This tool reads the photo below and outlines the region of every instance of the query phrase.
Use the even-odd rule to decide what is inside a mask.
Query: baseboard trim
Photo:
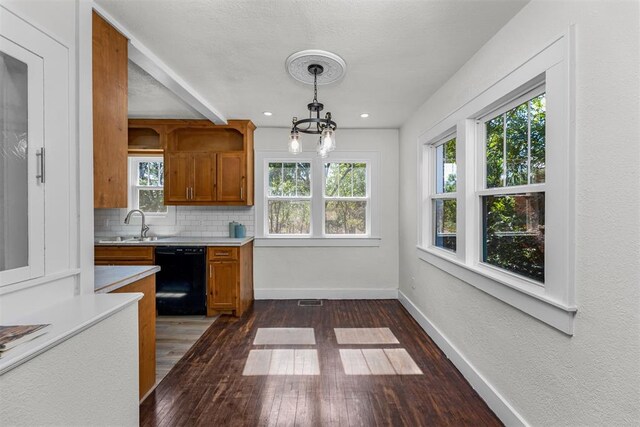
[[[353,289],[318,289],[294,288],[292,289],[254,289],[254,299],[259,300],[311,299],[398,299],[398,288],[382,289],[371,289],[367,288]]]
[[[528,424],[524,419],[504,398],[475,368],[448,339],[418,308],[402,291],[398,290],[398,300],[452,362],[491,409],[500,419],[507,426],[528,426]]]

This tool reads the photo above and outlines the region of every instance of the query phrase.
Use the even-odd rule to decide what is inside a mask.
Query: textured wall
[[[391,297],[396,294],[398,275],[398,131],[389,129],[369,130],[342,129],[337,132],[337,151],[376,151],[380,153],[379,178],[379,228],[381,241],[378,247],[256,247],[254,251],[254,285],[257,297],[266,298],[287,295],[294,297],[342,297],[356,295],[376,297],[382,296]],[[255,151],[286,151],[288,128],[258,128],[255,137]],[[303,141],[305,151],[311,150],[316,140],[308,134]]]
[[[640,153],[638,117],[640,113],[639,3],[635,1],[541,1],[533,0],[498,33],[407,121],[400,133],[400,288],[444,334],[488,381],[531,425],[629,425],[640,420],[640,308],[639,272],[640,248],[640,184],[638,164]],[[420,260],[416,257],[416,146],[418,136],[546,46],[554,38],[567,30],[570,24],[576,24],[576,220],[576,291],[578,310],[575,322],[575,335],[570,337]]]
[[[235,220],[245,225],[247,235],[254,235],[254,207],[199,206],[177,206],[176,221],[175,225],[150,225],[149,235],[171,236],[176,235],[194,237],[198,236],[205,237],[228,237],[229,233],[228,223]],[[128,236],[139,235],[140,231],[139,221],[135,224],[125,225],[124,218],[127,212],[121,209],[94,209],[95,236]]]
[[[137,426],[139,417],[138,400],[138,349],[137,304],[133,303],[106,319],[0,377],[0,418],[4,426],[33,426],[37,425],[82,426]]]

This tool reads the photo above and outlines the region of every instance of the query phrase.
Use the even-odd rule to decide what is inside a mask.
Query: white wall
[[[266,299],[273,298],[393,298],[397,295],[398,277],[398,130],[368,130],[339,129],[337,133],[337,151],[376,151],[380,153],[380,184],[379,193],[380,247],[255,247],[254,252],[254,285],[256,298]],[[255,134],[255,151],[286,151],[289,129],[281,128],[258,128]],[[314,149],[315,137],[306,134],[303,141],[305,151]],[[256,210],[256,222],[262,220],[261,213]]]
[[[639,119],[640,115],[639,3],[635,1],[541,1],[533,0],[499,32],[405,123],[400,134],[400,289],[426,316],[473,367],[531,425],[621,425],[637,423],[640,418],[640,270],[640,167]],[[576,291],[578,311],[575,321],[575,335],[570,337],[418,259],[415,250],[417,231],[416,147],[418,136],[511,71],[568,29],[570,24],[576,24],[576,209]]]

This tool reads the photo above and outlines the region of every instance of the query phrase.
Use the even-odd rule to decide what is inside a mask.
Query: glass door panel
[[[0,71],[0,286],[7,285],[44,275],[44,158],[43,121],[44,117],[43,58],[0,34]],[[5,27],[0,32],[4,33]]]

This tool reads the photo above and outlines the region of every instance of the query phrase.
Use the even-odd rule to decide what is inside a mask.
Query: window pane
[[[354,163],[353,166],[353,172],[352,176],[354,185],[353,186],[353,197],[367,197],[367,180],[366,163]]]
[[[341,201],[334,200],[325,202],[325,234],[366,234],[366,215],[367,201]]]
[[[296,195],[296,163],[283,163],[282,182],[281,186],[282,190],[282,195],[291,197]]]
[[[367,184],[366,163],[325,163],[325,196],[330,197],[366,197],[367,193]]]
[[[531,140],[531,152],[530,169],[531,183],[541,183],[545,182],[545,143],[546,121],[546,104],[545,93],[530,100]]]
[[[504,140],[504,123],[502,115],[486,122],[486,187],[490,188],[503,186],[503,162]]]
[[[311,201],[296,201],[274,200],[268,200],[268,206],[269,234],[310,234]]]
[[[528,154],[528,102],[522,104],[506,113],[506,186],[524,185],[528,184],[527,172]]]
[[[452,251],[456,251],[456,209],[457,203],[455,199],[436,199],[434,204],[435,216],[435,246],[441,247]]]
[[[269,175],[269,181],[268,196],[281,196],[282,194],[281,188],[282,176],[282,163],[269,163],[268,167]]]
[[[457,174],[456,165],[456,139],[454,138],[440,145],[436,149],[436,193],[448,193],[456,191],[456,178]]]
[[[164,191],[159,189],[138,189],[138,195],[139,209],[146,213],[167,213],[167,206],[163,204]]]
[[[143,161],[138,163],[138,185],[143,186],[163,186],[163,161],[155,161],[151,162]]]
[[[483,261],[487,263],[540,282],[544,283],[544,260],[545,240],[544,236],[545,194],[542,192],[504,196],[483,196]]]
[[[297,163],[297,196],[311,196],[311,167],[310,163]]]

